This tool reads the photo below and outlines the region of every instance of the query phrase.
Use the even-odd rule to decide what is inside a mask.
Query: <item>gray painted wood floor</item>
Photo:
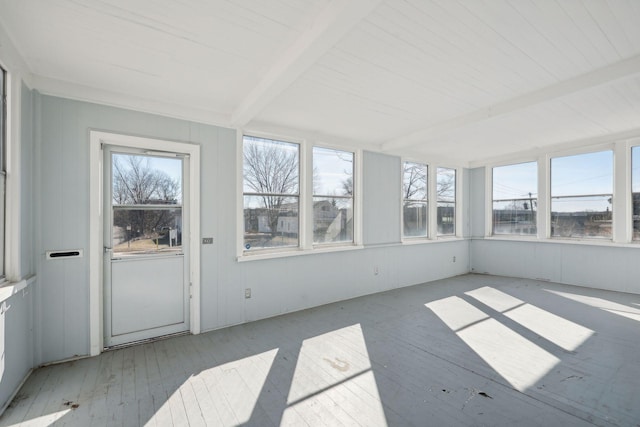
[[[213,426],[240,425],[271,426],[285,425],[498,426],[533,425],[556,426],[640,426],[640,296],[607,292],[527,280],[477,275],[468,275],[342,302],[195,336],[184,336],[108,352],[96,357],[38,369],[30,377],[0,420],[0,426],[208,425]]]

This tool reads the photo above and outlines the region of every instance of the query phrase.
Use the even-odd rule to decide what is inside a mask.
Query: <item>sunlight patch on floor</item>
[[[523,391],[533,386],[559,363],[559,359],[459,297],[453,296],[425,304],[431,310],[446,324],[479,356],[493,369],[516,389]],[[465,318],[466,322],[460,322],[460,318]]]
[[[568,351],[574,351],[595,333],[594,331],[521,300],[494,288],[484,287],[465,293],[491,308],[502,313],[507,317],[562,348]]]
[[[233,410],[238,423],[243,424],[250,420],[265,383],[267,377],[279,350],[277,348],[248,357],[236,360],[208,369],[192,377],[181,385],[166,401],[150,421],[157,417],[158,423],[166,419],[162,412],[175,406],[182,406],[185,394],[193,393],[192,384],[188,383],[195,377],[202,376],[215,383],[216,389],[222,391],[220,398],[225,399]]]
[[[634,303],[630,305],[626,305],[618,303],[601,298],[563,292],[546,289],[546,291],[590,306],[617,315],[628,318],[633,320],[640,321],[640,309],[633,307],[633,305],[639,305]]]
[[[61,411],[56,412],[42,416],[25,420],[17,424],[13,424],[11,427],[17,426],[24,427],[47,427],[53,425],[71,411],[71,409],[66,409]]]
[[[374,374],[372,370],[365,340],[360,325],[357,324],[304,340],[301,347],[287,402],[288,406],[284,413],[282,425],[296,422],[296,409],[315,412],[319,418],[319,422],[330,422],[332,418],[325,417],[335,417],[335,423],[350,419],[348,414],[359,414],[359,422],[365,425],[386,426],[386,420]]]

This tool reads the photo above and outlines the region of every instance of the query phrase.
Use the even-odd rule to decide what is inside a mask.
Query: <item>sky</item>
[[[593,197],[592,195],[613,193],[613,152],[609,150],[599,152],[552,158],[551,163],[551,183],[552,211],[565,212],[590,210],[601,211],[613,208],[609,202],[610,196]],[[533,197],[537,197],[537,162],[531,162],[493,168],[494,199],[529,198],[529,191]],[[633,150],[633,179],[634,191],[640,191],[640,151],[637,147]],[[569,198],[561,198],[565,196],[590,196],[591,197]]]
[[[136,157],[142,157],[148,168],[161,170],[167,174],[173,179],[179,182],[181,189],[182,187],[182,164],[183,160],[182,158],[141,155],[133,155],[129,154],[113,153],[113,160],[120,159],[120,163],[124,168],[128,163],[127,158],[131,156]]]

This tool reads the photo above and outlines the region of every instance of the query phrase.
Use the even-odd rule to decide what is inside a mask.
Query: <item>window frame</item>
[[[241,172],[242,176],[241,184],[242,194],[242,215],[239,217],[242,218],[242,252],[246,255],[251,252],[296,250],[301,247],[301,242],[300,235],[302,230],[300,213],[302,201],[301,196],[302,192],[301,177],[302,167],[301,150],[301,143],[297,142],[291,142],[287,140],[266,137],[249,134],[243,134],[241,142],[242,156]],[[273,193],[252,191],[246,192],[244,186],[244,157],[245,139],[246,137],[259,139],[277,143],[292,145],[296,145],[297,163],[297,193]],[[273,246],[265,247],[247,248],[245,240],[246,229],[245,228],[245,212],[244,202],[246,197],[260,197],[265,195],[268,197],[273,196],[285,198],[296,198],[298,207],[298,233],[297,244],[293,245]]]
[[[465,232],[463,229],[463,210],[466,205],[463,198],[463,183],[465,179],[463,168],[456,166],[452,166],[445,162],[428,162],[416,158],[406,157],[401,157],[399,178],[400,200],[399,206],[400,214],[400,233],[401,243],[408,244],[415,244],[449,240],[462,238]],[[404,220],[403,216],[404,200],[404,164],[407,162],[421,164],[427,166],[427,236],[404,236]],[[438,234],[437,227],[437,175],[438,169],[449,169],[455,171],[455,187],[454,198],[455,202],[454,225],[454,234]]]
[[[13,199],[7,196],[11,191],[8,171],[9,163],[9,150],[10,132],[11,126],[9,122],[11,117],[10,110],[12,104],[11,77],[9,71],[0,62],[0,73],[2,77],[0,84],[0,118],[1,122],[0,129],[0,246],[0,286],[8,283],[10,277],[20,273],[16,271],[13,275],[9,274],[10,265],[11,261],[9,255],[12,241],[10,233],[9,219],[12,213],[13,206],[8,202]],[[17,281],[18,277],[12,277],[13,281]],[[14,243],[19,244],[19,240]]]
[[[352,240],[347,240],[331,242],[316,242],[313,230],[309,238],[313,247],[316,248],[355,244],[355,209],[356,187],[355,189],[356,179],[355,172],[356,152],[340,148],[327,147],[319,144],[314,144],[309,149],[311,160],[311,185],[310,200],[311,198],[311,212],[310,217],[312,230],[315,225],[315,206],[314,198],[324,198],[347,199],[351,200],[352,216],[352,225],[353,229],[351,230]],[[315,167],[314,163],[315,157],[315,148],[332,151],[348,153],[352,155],[352,168],[351,172],[352,184],[352,194],[349,196],[343,196],[320,194],[316,194],[314,187],[314,176]]]
[[[294,256],[358,249],[362,247],[362,150],[344,145],[339,145],[283,135],[243,129],[238,129],[236,137],[237,176],[236,181],[238,186],[236,211],[238,216],[237,227],[237,249],[236,258],[238,262]],[[244,156],[243,145],[243,140],[245,136],[274,140],[288,143],[299,144],[299,157],[298,162],[299,172],[299,205],[298,209],[299,227],[298,246],[263,248],[248,251],[244,251],[244,188],[243,165]],[[313,239],[313,147],[353,153],[353,241],[314,244]]]
[[[625,209],[625,222],[628,226],[626,232],[622,231],[618,234],[619,240],[625,240],[629,243],[640,246],[640,236],[635,240],[633,236],[634,232],[633,205],[633,150],[638,149],[640,158],[640,138],[636,138],[628,141],[627,146],[623,148],[628,157],[627,161],[623,165],[624,171],[621,171],[618,177],[617,168],[614,172],[614,181],[617,182],[623,180],[628,186],[625,192],[624,188],[624,198],[628,205],[627,209]],[[638,178],[640,181],[640,163],[639,166]],[[614,185],[614,191],[616,188],[615,183]],[[614,210],[614,219],[616,218]],[[616,199],[614,196],[614,203]],[[614,224],[614,231],[615,229],[615,222]]]
[[[422,240],[430,238],[431,225],[430,222],[430,193],[431,195],[430,186],[431,179],[430,172],[432,168],[428,163],[421,161],[406,159],[401,159],[400,182],[400,189],[401,193],[400,202],[400,225],[401,241],[414,241],[422,239]],[[426,233],[423,235],[419,235],[413,236],[409,235],[405,235],[404,212],[404,205],[406,201],[426,202],[427,210],[425,223]],[[404,197],[405,191],[404,184],[405,164],[410,163],[423,166],[426,168],[425,181],[425,196],[423,200],[413,199],[408,199]]]
[[[537,159],[529,160],[505,162],[487,166],[487,184],[486,189],[488,197],[487,222],[487,230],[486,234],[491,237],[506,238],[514,238],[529,239],[539,237],[541,232],[540,228],[541,220],[541,188],[542,188],[540,176],[540,166],[541,162]],[[531,163],[536,164],[536,188],[537,192],[536,199],[537,206],[536,215],[536,234],[519,234],[511,233],[497,234],[494,232],[493,211],[494,213],[493,205],[495,200],[493,192],[494,188],[494,168],[521,165]]]
[[[459,172],[457,168],[441,166],[435,166],[435,176],[436,174],[435,185],[436,190],[434,194],[435,202],[435,223],[436,227],[433,232],[437,238],[448,238],[458,236],[458,206],[457,206],[459,198],[458,191],[458,178]],[[453,221],[453,233],[439,233],[438,228],[438,213],[437,215],[438,205],[440,202],[447,203],[453,203],[454,210]],[[449,170],[453,171],[454,182],[453,202],[441,199],[438,190],[438,178],[440,169],[445,170]]]
[[[615,137],[603,138],[580,145],[578,141],[560,147],[534,150],[524,155],[507,156],[493,162],[471,162],[470,168],[484,168],[484,195],[485,209],[483,238],[499,240],[536,241],[560,244],[578,244],[640,248],[640,240],[632,240],[633,225],[632,220],[632,181],[631,149],[636,146],[640,146],[640,132],[632,132]],[[593,153],[601,151],[613,151],[613,203],[612,238],[573,238],[551,237],[551,158]],[[537,236],[503,235],[492,235],[492,167],[529,162],[538,162],[538,185]]]
[[[548,209],[546,213],[548,224],[548,238],[554,240],[566,240],[615,242],[614,216],[617,208],[616,203],[616,150],[614,144],[608,144],[607,146],[601,147],[592,147],[586,150],[572,150],[564,152],[553,153],[548,156],[548,194],[547,192]],[[558,198],[571,198],[601,196],[606,196],[610,193],[595,193],[575,195],[559,196],[554,196],[552,190],[553,183],[552,168],[552,163],[553,159],[601,153],[611,152],[612,161],[611,162],[611,191],[610,195],[612,199],[611,206],[611,212],[612,216],[611,221],[611,237],[597,236],[553,236],[551,229],[553,222],[553,199]]]

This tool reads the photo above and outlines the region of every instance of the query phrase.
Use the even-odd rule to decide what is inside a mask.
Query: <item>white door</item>
[[[104,150],[104,274],[104,346],[109,347],[182,332],[189,330],[189,307],[188,252],[184,249],[188,248],[189,225],[188,202],[185,197],[189,183],[187,170],[189,166],[188,158],[175,153],[163,153],[105,145]]]

